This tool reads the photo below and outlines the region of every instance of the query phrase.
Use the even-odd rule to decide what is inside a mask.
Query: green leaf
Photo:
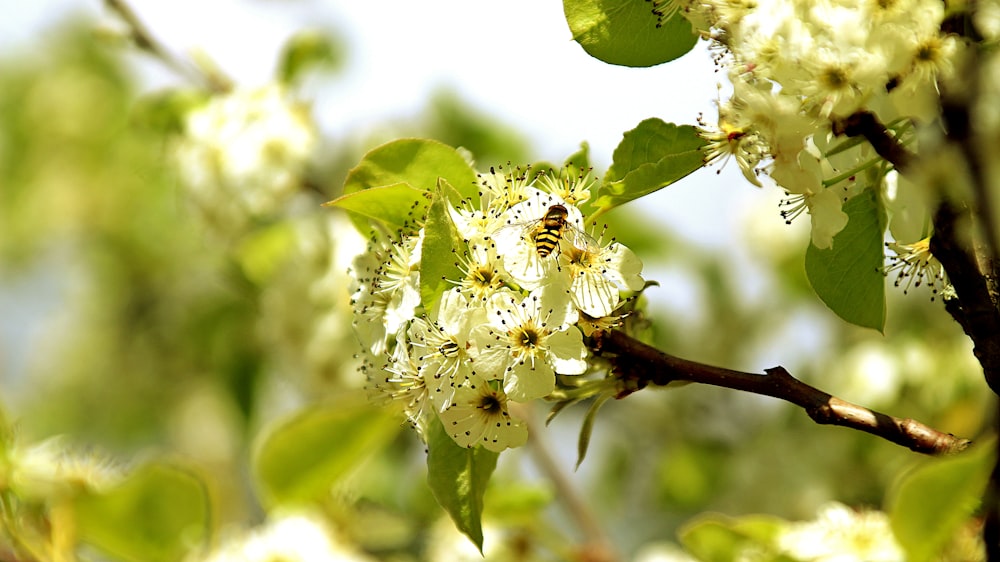
[[[418,220],[424,216],[429,201],[432,197],[431,193],[415,189],[405,182],[350,193],[323,204],[323,206],[339,207],[360,216],[380,222],[395,230],[404,229],[413,230]]]
[[[775,546],[778,537],[787,523],[779,518],[763,515],[749,515],[738,518],[732,518],[712,514],[699,517],[682,528],[678,533],[681,543],[685,549],[699,560],[706,562],[729,562],[753,556],[753,559],[775,561],[792,560],[777,553]]]
[[[570,168],[572,170],[580,170],[578,169],[588,170],[591,166],[589,151],[589,143],[583,141],[580,145],[580,149],[567,157],[564,162],[564,167]]]
[[[583,422],[578,440],[578,459],[576,465],[577,470],[585,458],[588,449],[593,427],[597,412],[606,401],[614,395],[611,393],[606,393],[597,397],[591,405],[586,414]]]
[[[340,65],[344,58],[341,46],[328,33],[318,30],[303,30],[290,37],[283,47],[278,64],[278,77],[284,84],[293,84],[300,80],[308,71],[325,68],[331,69]]]
[[[465,197],[475,196],[478,192],[475,172],[458,150],[439,142],[426,139],[400,139],[379,146],[367,153],[356,167],[349,171],[345,184],[344,193],[350,193],[381,186],[405,183],[418,190],[431,192],[437,186],[438,178],[444,178]]]
[[[286,261],[289,255],[289,250],[295,242],[295,232],[291,224],[286,221],[281,221],[250,232],[241,242],[235,253],[237,261],[248,279],[261,286],[265,285]]]
[[[658,190],[686,176],[704,165],[703,155],[700,149],[705,143],[692,126],[678,126],[653,117],[643,121],[634,129],[625,133],[622,141],[614,152],[612,165],[606,173],[595,205],[605,211],[609,209]]]
[[[148,562],[173,562],[182,559],[192,548],[205,543],[209,533],[210,514],[208,495],[202,481],[189,471],[164,463],[151,463],[141,467],[116,486],[103,492],[86,493],[77,498],[74,505],[80,538],[121,560]]]
[[[679,12],[657,27],[657,16],[651,12],[651,4],[644,0],[563,0],[565,15],[574,39],[593,57],[611,64],[636,67],[648,67],[675,59],[690,51],[697,41],[690,23]]]
[[[148,94],[138,99],[132,107],[129,116],[130,123],[138,128],[146,128],[154,131],[176,133],[183,133],[187,116],[194,109],[205,104],[209,99],[209,95],[202,89],[171,89]]]
[[[459,151],[442,143],[426,139],[400,139],[379,146],[367,153],[358,165],[349,172],[344,184],[344,195],[324,205],[342,208],[361,216],[381,222],[395,229],[405,226],[410,226],[424,215],[440,178],[444,178],[462,198],[478,196],[478,189],[475,172]]]
[[[874,190],[869,189],[845,202],[842,210],[850,217],[846,227],[834,237],[832,248],[821,250],[810,243],[805,256],[805,268],[807,276],[815,292],[826,305],[844,320],[857,325],[882,331],[886,315],[884,277],[881,269],[884,263],[883,235],[885,220]]]
[[[463,245],[449,211],[448,200],[445,193],[449,188],[443,179],[442,185],[430,206],[424,226],[424,236],[421,253],[420,276],[420,287],[421,301],[426,311],[433,311],[438,300],[447,289],[453,286],[448,280],[458,280],[462,274],[457,262],[457,250]]]
[[[932,460],[905,476],[891,494],[888,501],[891,527],[898,541],[907,553],[907,560],[918,562],[935,559],[954,536],[957,530],[971,517],[978,506],[985,490],[996,455],[996,441],[986,444],[981,444],[959,455]]]
[[[459,531],[465,534],[482,552],[483,540],[481,521],[484,494],[491,475],[494,471],[499,454],[481,447],[467,448],[458,446],[445,431],[439,419],[435,417],[427,429],[428,467],[428,483],[437,502],[448,512]]]
[[[344,401],[308,409],[283,422],[264,437],[255,450],[254,461],[255,476],[265,505],[309,502],[328,496],[331,487],[371,454],[380,449],[399,432],[399,420],[384,408],[377,408],[365,401]]]

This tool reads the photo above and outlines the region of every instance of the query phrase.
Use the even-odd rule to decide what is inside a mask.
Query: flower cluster
[[[833,143],[833,124],[857,111],[871,111],[906,143],[912,139],[913,124],[932,122],[939,112],[937,81],[953,74],[961,43],[954,37],[940,31],[945,5],[934,0],[896,0],[884,2],[765,0],[750,3],[730,0],[674,0],[701,33],[714,41],[719,52],[717,60],[728,69],[733,88],[732,98],[720,103],[718,127],[701,126],[708,144],[708,162],[733,156],[750,182],[760,186],[759,176],[763,172],[790,195],[781,214],[789,221],[806,211],[812,218],[812,244],[827,249],[849,220],[841,208],[844,201],[867,188],[882,188],[883,164],[866,143]]]
[[[423,431],[437,417],[457,444],[470,448],[479,445],[496,452],[523,444],[528,434],[523,423],[510,414],[511,402],[526,402],[549,395],[556,387],[556,375],[581,375],[588,370],[588,353],[581,330],[590,325],[613,326],[622,292],[642,289],[641,263],[631,250],[614,240],[603,242],[586,233],[578,204],[587,200],[592,182],[589,172],[574,176],[552,172],[533,177],[516,167],[480,175],[479,201],[467,200],[449,212],[461,242],[453,256],[422,256],[424,229],[392,241],[377,238],[353,264],[355,328],[363,346],[370,387],[375,394],[397,400],[414,426]],[[451,286],[431,305],[421,295],[421,262],[428,259],[448,259],[456,264]]]
[[[237,232],[252,218],[273,214],[298,188],[302,175],[316,145],[318,136],[306,105],[292,99],[284,87],[273,85],[258,89],[241,89],[216,97],[187,115],[183,136],[176,145],[175,156],[178,169],[191,198],[209,225],[223,232]]]

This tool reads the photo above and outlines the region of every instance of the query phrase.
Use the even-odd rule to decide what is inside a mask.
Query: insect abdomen
[[[561,238],[568,214],[567,209],[562,205],[552,205],[548,210],[543,218],[538,231],[535,235],[534,239],[536,250],[539,256],[543,258],[549,255],[557,246]]]

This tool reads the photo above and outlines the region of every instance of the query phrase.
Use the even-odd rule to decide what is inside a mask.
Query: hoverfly
[[[562,256],[569,258],[585,248],[592,248],[591,238],[581,228],[582,216],[576,208],[560,200],[540,194],[537,198],[523,202],[508,211],[505,224],[491,234],[508,273],[522,286],[535,286],[546,278],[550,269],[559,270]]]
[[[568,211],[564,205],[557,204],[550,207],[535,229],[531,237],[535,245],[535,249],[541,258],[547,257],[558,245],[567,224]]]

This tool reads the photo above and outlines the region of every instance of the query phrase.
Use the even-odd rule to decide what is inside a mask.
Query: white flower
[[[534,188],[528,188],[525,200],[511,207],[502,217],[504,226],[492,234],[498,253],[502,256],[504,267],[514,280],[524,288],[530,290],[550,282],[559,276],[555,256],[558,252],[555,246],[546,246],[543,238],[537,237],[542,231],[553,233],[557,237],[561,237],[567,229],[581,229],[583,222],[582,215],[577,208],[556,195],[546,193]],[[550,210],[560,207],[566,211],[558,227],[547,227],[545,219]]]
[[[376,239],[371,242],[368,252],[360,254],[356,257],[351,268],[353,294],[351,302],[354,313],[354,325],[355,331],[365,350],[375,356],[383,354],[400,331],[404,330],[415,317],[417,308],[420,304],[419,273],[420,237],[407,237],[399,242],[389,242]]]
[[[592,169],[579,168],[577,171],[568,165],[558,171],[543,175],[538,178],[537,185],[540,189],[557,196],[567,203],[576,206],[589,200],[591,196],[590,190],[598,181],[592,176]]]
[[[318,136],[306,106],[292,100],[282,86],[272,85],[260,89],[246,90],[242,89],[214,98],[204,106],[191,112],[187,117],[183,136],[176,148],[176,157],[180,173],[194,200],[210,219],[216,219],[228,227],[240,227],[247,218],[274,213],[283,202],[298,189],[298,184],[316,144]]]
[[[471,448],[480,445],[491,451],[498,452],[523,445],[527,439],[527,430],[523,422],[513,419],[510,415],[507,405],[508,397],[500,390],[495,389],[483,378],[476,376],[469,378],[466,385],[456,388],[453,403],[438,414],[446,431],[460,446]]]
[[[419,430],[423,430],[423,416],[430,401],[428,388],[423,375],[420,371],[418,361],[410,354],[405,345],[397,345],[389,361],[379,369],[369,364],[363,365],[363,369],[368,378],[367,385],[370,397],[374,400],[384,398],[399,403],[409,422]]]
[[[504,366],[504,390],[511,399],[523,402],[548,395],[555,387],[555,374],[575,375],[584,373],[587,369],[586,352],[580,332],[573,325],[578,317],[569,298],[560,300],[542,298],[540,289],[523,298],[510,292],[499,293],[490,299],[488,310],[490,326],[478,332],[481,338],[480,353],[484,364]]]
[[[820,562],[882,561],[887,562],[903,561],[907,558],[895,539],[886,514],[878,511],[856,511],[837,502],[821,507],[818,518],[814,521],[792,524],[777,539],[782,553],[799,559]]]
[[[787,207],[781,211],[782,218],[789,224],[799,215],[807,211],[811,216],[811,240],[813,245],[820,249],[827,249],[833,246],[833,237],[846,226],[849,218],[841,209],[841,200],[832,189],[823,189],[815,194],[797,194],[781,201],[781,206]]]
[[[574,303],[585,314],[597,318],[610,315],[620,302],[619,287],[634,291],[640,291],[645,283],[641,275],[642,263],[629,248],[614,241],[604,246],[582,233],[571,233],[565,235],[568,243],[564,245],[559,257],[564,269],[571,275],[570,293]]]
[[[698,134],[708,142],[702,149],[705,154],[704,160],[707,166],[721,161],[723,166],[728,162],[730,158],[735,159],[745,179],[753,185],[763,187],[757,176],[758,166],[767,155],[768,151],[766,143],[757,131],[739,129],[720,118],[718,127],[711,127],[703,123],[698,130]]]
[[[511,279],[504,266],[493,240],[487,237],[476,237],[468,241],[468,254],[460,258],[460,266],[465,275],[459,282],[459,291],[484,304],[489,296],[501,290]]]
[[[912,287],[918,287],[926,281],[934,295],[949,286],[943,267],[930,251],[930,236],[911,244],[892,242],[885,245],[897,255],[890,258],[890,264],[883,270],[886,276],[896,272],[896,278],[894,282],[895,287],[903,286],[904,295]]]
[[[94,452],[82,452],[71,449],[61,437],[54,437],[27,447],[16,445],[9,450],[10,466],[8,482],[18,495],[27,498],[39,497],[49,500],[82,487],[94,490],[106,489],[120,482],[123,476],[121,469],[113,464],[110,459]]]
[[[530,167],[523,169],[518,166],[512,167],[509,162],[506,170],[501,166],[491,167],[489,174],[478,174],[480,188],[481,208],[484,213],[489,216],[496,216],[502,213],[515,204],[525,199],[529,184],[535,179],[530,176]]]
[[[475,328],[486,322],[486,313],[483,307],[472,307],[469,299],[459,291],[451,290],[444,293],[441,297],[436,321],[423,318],[415,320],[410,330],[410,341],[419,351],[420,370],[433,400],[440,410],[449,406],[456,388],[466,383],[473,371],[473,357],[476,351],[472,336]]]
[[[279,560],[283,562],[325,562],[334,560],[344,562],[369,562],[373,560],[351,546],[341,542],[328,530],[319,517],[310,513],[291,513],[274,517],[264,526],[242,536],[231,538],[218,550],[206,558],[207,562],[273,562]]]

